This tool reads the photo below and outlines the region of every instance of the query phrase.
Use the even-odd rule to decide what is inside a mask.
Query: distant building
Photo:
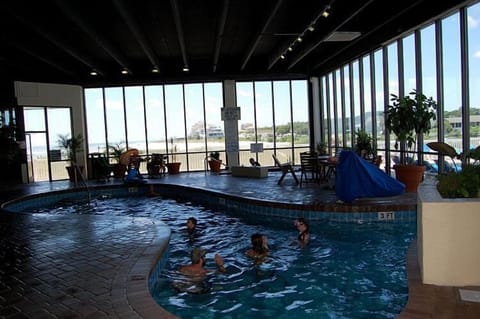
[[[449,117],[445,119],[450,123],[450,124],[452,128],[457,129],[462,129],[462,118],[460,117]],[[470,118],[470,127],[476,127],[480,126],[480,115],[471,115]]]

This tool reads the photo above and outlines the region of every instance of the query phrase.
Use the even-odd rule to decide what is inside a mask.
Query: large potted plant
[[[425,170],[425,166],[421,165],[416,165],[416,161],[412,158],[407,161],[407,153],[417,154],[416,158],[419,159],[419,151],[412,151],[415,147],[418,136],[430,132],[432,121],[436,119],[436,109],[437,105],[431,96],[429,99],[425,95],[414,90],[407,95],[402,97],[391,94],[391,104],[387,107],[385,125],[388,130],[396,135],[395,148],[400,150],[400,163],[394,166],[397,179],[405,184],[407,192],[416,192],[419,184],[423,179],[423,174]]]
[[[68,134],[64,135],[60,134],[59,133],[57,142],[59,147],[63,149],[65,153],[66,159],[70,162],[70,166],[66,167],[69,177],[70,181],[75,182],[83,178],[82,176],[84,167],[77,164],[77,153],[82,151],[83,142],[83,138],[81,134],[72,137]]]
[[[124,178],[126,173],[127,167],[127,166],[121,163],[120,160],[121,155],[126,151],[126,147],[123,146],[123,143],[117,143],[113,145],[109,145],[109,153],[112,158],[116,161],[113,168],[113,173],[115,178]]]
[[[215,173],[219,173],[221,169],[222,160],[220,158],[220,153],[217,151],[213,151],[209,153],[208,161],[209,167],[211,171]]]

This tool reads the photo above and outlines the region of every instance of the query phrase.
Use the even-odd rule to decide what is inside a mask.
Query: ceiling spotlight
[[[303,39],[299,36],[297,39],[298,42],[302,42]]]
[[[189,70],[189,68],[186,64],[183,68],[184,73],[185,72],[188,72]]]
[[[158,67],[153,67],[152,71],[150,72],[155,73],[159,73],[159,71]]]
[[[290,46],[288,49],[288,51],[293,51],[293,48]]]
[[[309,31],[313,32],[315,29],[316,28],[312,25],[311,24],[308,28]]]
[[[283,53],[280,57],[281,59],[285,59],[285,55]]]
[[[92,70],[90,73],[90,75],[94,76],[98,75],[97,71],[96,70]]]
[[[329,12],[330,6],[327,6],[322,13],[322,15],[325,19],[326,18],[331,14]]]
[[[129,73],[127,69],[124,69],[120,72],[125,75]]]

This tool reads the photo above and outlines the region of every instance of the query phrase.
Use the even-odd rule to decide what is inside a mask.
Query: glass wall
[[[97,152],[106,154],[112,163],[118,162],[111,152],[112,146],[125,150],[133,148],[137,149],[143,159],[140,166],[142,172],[146,172],[146,163],[152,154],[163,154],[169,162],[181,162],[181,171],[197,171],[206,169],[206,158],[211,151],[219,151],[222,159],[225,159],[225,135],[223,122],[221,118],[221,109],[224,105],[223,86],[221,82],[177,84],[99,88],[88,88],[84,90],[87,122],[87,140],[89,153]],[[238,124],[239,129],[240,163],[246,165],[251,156],[264,165],[273,166],[272,153],[279,153],[281,160],[299,160],[298,152],[309,148],[310,142],[307,81],[297,80],[295,81],[274,81],[240,82],[236,84],[237,105],[241,107],[241,119]],[[263,143],[264,152],[250,153],[251,143]]]
[[[331,142],[331,137],[336,136],[335,143],[340,147],[350,147],[348,140],[353,137],[354,130],[362,126],[362,115],[365,120],[365,127],[368,132],[376,135],[378,154],[386,156],[389,161],[381,166],[389,171],[399,155],[395,147],[395,136],[385,135],[383,113],[390,102],[391,94],[403,96],[415,90],[420,91],[428,97],[432,97],[438,104],[437,119],[428,135],[423,136],[422,145],[417,146],[423,153],[423,160],[436,164],[438,160],[425,145],[430,141],[444,141],[453,145],[460,153],[465,147],[472,148],[480,145],[480,76],[478,70],[480,66],[480,30],[480,4],[475,4],[458,10],[409,32],[374,51],[370,60],[363,56],[321,77],[319,83],[321,114],[327,116],[320,121],[332,124],[324,127],[322,140]],[[332,108],[332,101],[340,93],[336,90],[344,90],[343,94],[350,97],[352,114],[344,113],[345,118],[341,120],[342,113]],[[347,123],[349,116],[353,118],[353,131],[344,130],[353,135],[344,142],[338,138],[338,132],[335,123]],[[332,86],[332,80],[337,74],[342,69],[344,87]],[[376,117],[370,120],[371,114]],[[348,110],[347,99],[345,103]]]

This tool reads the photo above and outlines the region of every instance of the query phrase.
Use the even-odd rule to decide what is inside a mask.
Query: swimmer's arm
[[[222,258],[219,254],[216,254],[215,257],[215,262],[217,266],[218,270],[218,271],[222,272],[226,272],[226,270],[224,266],[224,262]]]

